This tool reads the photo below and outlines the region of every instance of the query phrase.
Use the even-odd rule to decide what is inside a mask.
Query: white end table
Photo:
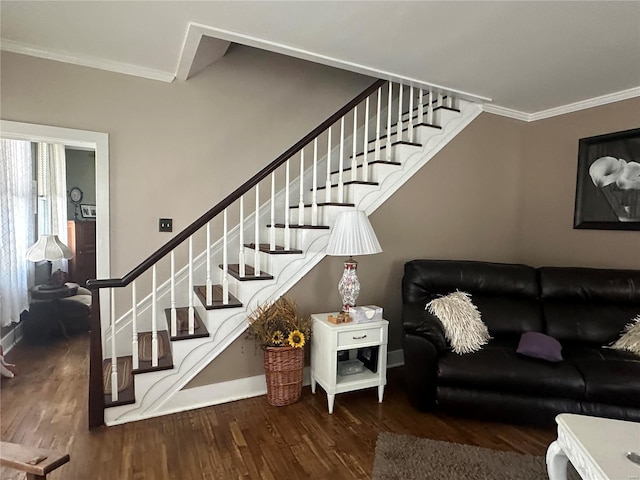
[[[558,425],[558,439],[549,445],[546,457],[549,480],[567,480],[567,461],[569,460],[583,479],[611,480],[630,479],[640,479],[640,467],[627,459],[625,455],[629,450],[640,454],[640,423],[617,420],[573,414],[560,414],[555,418]]]
[[[316,393],[316,384],[319,383],[327,393],[328,409],[329,413],[333,413],[334,402],[336,394],[378,386],[378,399],[381,404],[383,400],[384,388],[386,384],[387,348],[388,334],[388,320],[382,320],[363,323],[353,323],[334,324],[327,321],[328,313],[312,314],[313,328],[313,333],[311,341],[311,383],[312,393]],[[366,368],[361,372],[349,375],[339,375],[337,356],[339,351],[355,349],[374,346],[378,349],[376,373]],[[338,313],[331,313],[334,317]]]

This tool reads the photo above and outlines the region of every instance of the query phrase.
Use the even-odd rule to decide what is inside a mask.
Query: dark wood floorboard
[[[47,345],[19,345],[7,355],[8,360],[18,364],[18,375],[12,379],[2,379],[0,394],[0,435],[2,440],[71,453],[71,461],[49,475],[51,480],[226,479],[246,478],[255,479],[367,479],[371,474],[375,444],[378,432],[387,431],[516,452],[543,455],[556,434],[552,428],[543,429],[485,422],[419,412],[410,406],[403,389],[401,368],[390,370],[384,402],[378,405],[376,388],[336,396],[334,415],[329,415],[326,408],[326,396],[320,386],[314,396],[306,386],[298,403],[284,407],[269,407],[264,396],[89,432],[87,426],[88,335],[83,334]],[[24,474],[2,467],[0,477],[4,480],[24,479]]]

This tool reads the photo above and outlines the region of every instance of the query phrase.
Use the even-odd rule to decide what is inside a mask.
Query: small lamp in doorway
[[[51,262],[63,259],[71,259],[73,254],[69,247],[60,240],[57,235],[40,235],[37,242],[30,247],[26,253],[27,260],[34,262],[38,262],[46,260],[49,262],[49,284],[39,287],[43,289],[54,289],[59,287],[64,284],[63,275],[57,276],[51,275],[52,266]]]
[[[375,254],[383,251],[373,229],[364,211],[354,210],[340,213],[336,219],[326,251],[327,255],[336,256],[350,256],[344,263],[344,271],[338,285],[338,290],[342,298],[342,311],[348,313],[349,309],[354,306],[360,291],[360,285],[357,275],[357,263],[352,256]]]

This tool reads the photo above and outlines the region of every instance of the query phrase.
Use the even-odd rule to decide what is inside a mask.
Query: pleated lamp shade
[[[356,256],[380,253],[382,250],[378,240],[365,212],[357,210],[340,213],[337,218],[331,234],[328,246],[326,250],[327,255],[338,256]]]
[[[36,243],[27,250],[26,255],[27,260],[34,262],[44,261],[42,260],[54,261],[64,259],[71,259],[73,255],[72,251],[62,242],[60,240],[57,235],[41,235]]]

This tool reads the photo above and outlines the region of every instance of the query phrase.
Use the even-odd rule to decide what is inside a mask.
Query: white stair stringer
[[[105,413],[105,424],[112,425],[183,411],[216,403],[201,401],[196,405],[183,403],[182,399],[189,397],[178,395],[183,387],[235,340],[246,331],[248,315],[259,304],[263,304],[284,294],[322,260],[329,237],[330,230],[296,230],[297,239],[296,246],[304,253],[293,255],[272,255],[269,264],[269,272],[274,276],[274,280],[237,282],[237,296],[244,307],[215,310],[206,310],[199,303],[196,307],[210,334],[208,338],[192,339],[172,343],[174,369],[135,375],[135,404],[106,408]],[[481,113],[481,106],[460,99],[459,105],[460,113],[447,110],[438,113],[441,129],[415,127],[424,131],[416,132],[416,137],[424,142],[422,146],[400,144],[393,147],[393,161],[402,164],[393,168],[383,164],[371,165],[371,169],[381,167],[375,177],[378,185],[351,185],[347,200],[370,215],[436,154]],[[325,215],[331,226],[338,213],[347,207],[330,207]]]

